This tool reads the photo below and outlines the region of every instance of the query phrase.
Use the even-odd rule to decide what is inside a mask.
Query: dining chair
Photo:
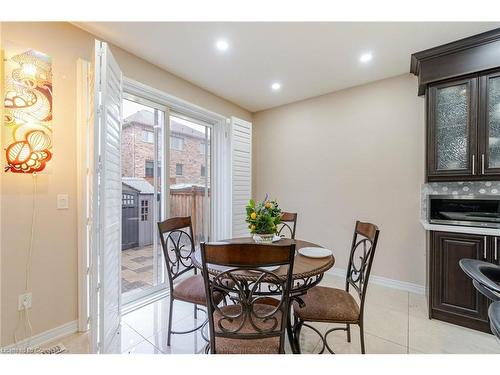
[[[201,243],[202,268],[208,301],[207,306],[210,337],[210,352],[214,354],[261,354],[284,353],[284,341],[286,324],[290,310],[290,298],[295,244],[283,245],[212,243]],[[226,295],[232,304],[222,305],[217,297],[221,294]],[[261,267],[281,267],[277,270],[265,269]],[[208,272],[212,269],[220,270],[212,275]]]
[[[279,225],[279,227],[277,235],[281,237],[292,238],[290,239],[295,239],[295,234],[297,217],[297,213],[283,212],[282,211],[281,218],[281,222]],[[289,237],[286,236],[289,235]]]
[[[206,306],[206,297],[203,279],[202,275],[197,274],[197,270],[192,261],[191,257],[195,250],[191,217],[174,217],[158,223],[159,234],[167,270],[168,279],[170,291],[170,299],[168,323],[167,345],[170,346],[172,334],[185,334],[193,332],[205,326],[207,321],[193,329],[185,331],[172,331],[173,305],[174,301],[177,300],[189,303],[194,304],[194,316],[197,320],[197,311],[204,311],[197,306]]]
[[[379,235],[379,228],[374,224],[357,221],[355,227],[349,259],[345,284],[345,289],[340,289],[321,286],[316,286],[312,288],[302,297],[300,302],[294,302],[293,308],[294,312],[294,332],[297,338],[303,325],[315,331],[321,338],[323,343],[321,354],[326,347],[330,353],[335,353],[327,342],[327,336],[332,332],[340,330],[347,331],[347,341],[351,342],[351,332],[350,327],[353,323],[359,326],[360,332],[361,353],[365,355],[364,330],[363,321],[365,300],[368,283]],[[324,335],[317,329],[309,324],[311,322],[346,324],[346,327],[337,327],[327,330]],[[350,292],[351,287],[354,291],[359,303]]]

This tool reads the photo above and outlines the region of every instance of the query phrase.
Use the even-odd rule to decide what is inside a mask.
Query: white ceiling
[[[481,23],[471,22],[449,23],[444,22],[394,23],[338,23],[268,23],[248,22],[242,23],[206,22],[81,22],[76,25],[174,74],[253,112],[377,80],[409,72],[410,55],[415,52],[495,28],[500,27],[500,22]],[[218,38],[225,38],[231,46],[224,54],[215,49],[215,43]],[[359,63],[359,56],[366,51],[373,52],[373,60],[367,64]],[[279,81],[283,87],[276,93],[270,89],[272,81]]]

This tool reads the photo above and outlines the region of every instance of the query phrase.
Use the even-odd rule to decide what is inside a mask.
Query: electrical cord
[[[30,233],[30,238],[26,261],[25,293],[29,292],[31,285],[31,268],[33,249],[33,245],[35,229],[36,209],[37,183],[37,175],[35,171],[32,176],[33,180],[32,203],[32,213]],[[28,346],[30,342],[32,336],[33,330],[29,315],[27,303],[25,302],[23,305],[23,309],[18,312],[18,322],[16,328],[14,332],[14,343],[17,344],[18,342],[17,332],[22,320],[24,320],[24,329],[28,340],[26,344]]]

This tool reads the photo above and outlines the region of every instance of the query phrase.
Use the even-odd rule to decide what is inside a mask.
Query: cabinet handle
[[[483,255],[485,261],[487,258],[487,236],[484,236],[484,246]]]
[[[475,156],[473,153],[472,158],[472,175],[475,175]]]
[[[499,238],[495,237],[495,241],[494,254],[494,260],[497,261],[498,259],[498,239]]]
[[[484,175],[485,173],[485,154],[482,154],[481,157],[482,174]]]

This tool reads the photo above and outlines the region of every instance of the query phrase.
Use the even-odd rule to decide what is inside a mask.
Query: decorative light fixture
[[[366,63],[372,60],[373,56],[371,52],[369,52],[361,55],[359,60],[363,63]]]
[[[272,82],[271,88],[272,90],[277,91],[281,89],[281,84],[278,82],[274,82],[273,84]]]
[[[216,48],[221,51],[226,51],[229,47],[229,43],[225,40],[221,40],[223,39],[216,41]]]
[[[52,157],[52,65],[50,57],[34,50],[22,50],[6,47],[5,74],[4,119],[3,125],[5,158],[5,172],[20,173],[35,173],[45,170],[47,163]]]

